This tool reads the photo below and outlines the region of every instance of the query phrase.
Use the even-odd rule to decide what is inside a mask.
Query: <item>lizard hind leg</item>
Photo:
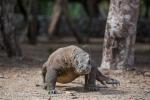
[[[55,89],[57,78],[57,72],[53,69],[48,69],[45,77],[45,85],[47,89],[49,92],[49,94],[56,94],[57,93]]]
[[[107,87],[106,84],[112,84],[113,86],[116,85],[116,86],[121,84],[120,83],[118,80],[110,78],[111,77],[107,77],[104,75],[97,69],[96,76],[96,80],[99,81],[99,82]]]

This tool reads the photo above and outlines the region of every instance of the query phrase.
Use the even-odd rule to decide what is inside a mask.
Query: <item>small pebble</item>
[[[0,73],[0,78],[5,78],[4,75],[5,74]]]
[[[150,93],[150,90],[146,90],[143,92],[147,93]]]
[[[75,96],[75,93],[67,91],[66,90],[65,94],[69,94],[71,96]]]
[[[149,77],[150,77],[150,72],[146,72],[145,71],[144,76]]]
[[[72,92],[66,91],[65,90],[65,94],[70,94]]]
[[[72,99],[78,99],[78,97],[72,97]]]

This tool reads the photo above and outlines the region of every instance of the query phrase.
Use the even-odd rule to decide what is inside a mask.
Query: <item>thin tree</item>
[[[37,19],[38,15],[38,9],[39,3],[38,5],[38,0],[30,0],[30,4],[28,6],[31,8],[29,9],[28,9],[28,31],[27,36],[30,44],[36,44],[37,43],[38,29],[38,17]],[[29,18],[30,17],[31,15],[31,18]]]
[[[76,39],[78,43],[83,43],[83,40],[80,35],[78,31],[75,27],[70,18],[69,14],[67,13],[69,13],[68,2],[67,0],[56,0],[56,1],[53,11],[52,17],[52,21],[49,26],[48,31],[50,37],[53,36],[51,35],[55,33],[55,32],[59,27],[60,20],[63,15],[65,17],[65,21],[66,21],[73,35]]]
[[[109,12],[106,25],[104,41],[103,50],[103,54],[101,66],[102,69],[125,69],[127,68],[132,69],[134,66],[134,53],[135,47],[134,49],[135,43],[136,35],[137,19],[138,21],[139,10],[140,0],[110,0],[110,5]]]

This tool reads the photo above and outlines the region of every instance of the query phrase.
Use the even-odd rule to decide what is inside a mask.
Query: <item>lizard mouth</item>
[[[85,74],[89,74],[91,70],[91,68],[88,68],[85,70],[84,71]]]
[[[85,69],[77,69],[76,71],[77,73],[85,75],[85,74],[89,74],[91,70],[91,68],[89,67]]]

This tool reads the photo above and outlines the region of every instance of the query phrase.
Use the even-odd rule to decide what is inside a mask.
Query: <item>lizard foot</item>
[[[89,86],[84,88],[86,89],[84,90],[89,91],[99,91],[101,87],[102,88],[107,88],[107,86]]]
[[[55,90],[51,90],[47,93],[50,94],[57,94],[57,91]]]
[[[114,86],[120,86],[120,82],[119,81],[115,79],[109,78],[110,79],[106,80],[106,84],[112,84]]]

